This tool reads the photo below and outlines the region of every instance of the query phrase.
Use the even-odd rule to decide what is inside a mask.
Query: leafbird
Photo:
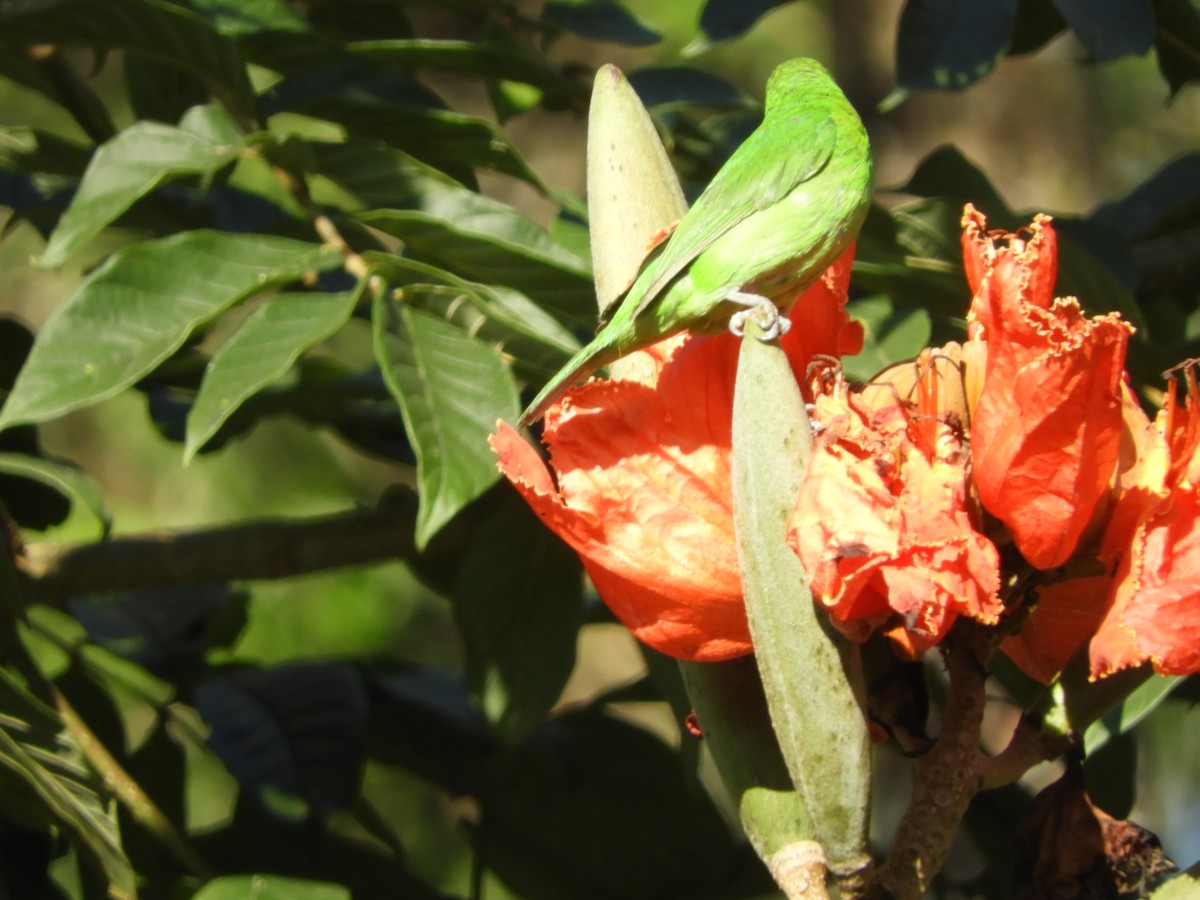
[[[836,260],[856,236],[869,206],[872,166],[867,134],[859,117],[826,69],[813,59],[797,58],[778,66],[768,80],[763,121],[729,159],[656,253],[649,258],[624,296],[604,313],[598,333],[550,380],[520,417],[521,426],[536,420],[575,383],[622,356],[684,330],[711,334],[726,327],[741,335],[747,316],[755,316],[767,341],[785,332],[790,323],[780,314]]]

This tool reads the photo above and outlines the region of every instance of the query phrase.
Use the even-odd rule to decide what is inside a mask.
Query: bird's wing
[[[737,223],[759,211],[778,202],[822,170],[834,152],[837,132],[835,121],[824,110],[803,110],[791,115],[783,127],[761,127],[734,153],[683,219],[655,261],[653,277],[633,312],[635,316],[646,308],[662,290],[700,254]]]

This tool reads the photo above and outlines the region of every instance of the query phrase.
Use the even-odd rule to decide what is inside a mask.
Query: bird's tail
[[[550,406],[558,400],[568,390],[597,369],[615,360],[620,354],[607,342],[602,342],[599,336],[575,354],[543,388],[518,419],[518,427],[528,425],[542,416]]]

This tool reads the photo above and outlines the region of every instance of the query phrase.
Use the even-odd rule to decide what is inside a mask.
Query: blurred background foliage
[[[772,896],[770,879],[745,843],[697,743],[678,727],[687,709],[674,666],[635,645],[582,584],[578,565],[496,477],[481,440],[499,416],[514,416],[517,384],[541,384],[594,322],[583,202],[587,96],[593,68],[611,61],[628,73],[658,125],[691,197],[756,124],[764,82],[777,63],[801,54],[825,60],[867,124],[877,164],[878,202],[860,241],[852,305],[869,329],[867,349],[846,370],[861,378],[934,342],[961,337],[968,298],[957,237],[963,201],[975,202],[995,227],[1018,228],[1035,212],[1054,213],[1064,235],[1059,286],[1094,312],[1117,310],[1140,328],[1129,358],[1133,383],[1149,406],[1161,395],[1161,370],[1200,353],[1200,92],[1200,15],[1191,0],[1089,4],[1055,0],[806,0],[799,2],[552,0],[222,2],[0,0],[0,401],[0,499],[26,548],[17,568],[0,570],[6,617],[0,700],[0,895],[13,897],[174,896],[594,898]],[[355,509],[383,511],[396,547],[363,564],[291,577],[190,578],[98,594],[36,585],[38,555],[163,528],[202,533],[228,522],[271,519],[281,527]],[[1165,703],[1090,763],[1089,788],[1118,817],[1133,812],[1181,862],[1197,858],[1194,684],[1183,680]],[[1009,838],[1023,798],[1055,773],[1040,772],[978,804],[938,896],[1011,897]],[[85,317],[48,339],[62,311],[134,283],[168,313],[215,291],[208,310],[161,326],[164,347],[100,385],[69,382],[70,362],[110,359],[148,319]],[[320,250],[322,217],[409,302],[370,298],[360,270]],[[904,799],[880,788],[880,841]],[[200,400],[214,371],[230,383],[209,413]],[[110,149],[108,173],[88,179],[100,145]],[[227,267],[260,266],[224,289]],[[452,384],[461,366],[471,387],[460,403]],[[111,765],[86,746],[89,732],[112,754]],[[155,241],[190,235],[187,251]],[[881,772],[904,771],[881,750]],[[237,336],[249,349],[232,365]]]

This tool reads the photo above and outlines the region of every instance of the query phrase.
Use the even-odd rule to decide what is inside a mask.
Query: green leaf
[[[647,46],[660,42],[662,35],[643,21],[624,6],[612,0],[548,0],[543,7],[541,16],[542,21],[590,40],[610,42],[628,46]]]
[[[221,34],[233,36],[240,36],[262,32],[283,32],[302,33],[309,30],[306,22],[283,0],[238,0],[234,2],[227,0],[191,0],[191,6]]]
[[[512,744],[526,736],[546,715],[559,697],[574,666],[577,634],[582,622],[582,579],[579,561],[574,552],[555,536],[513,491],[474,531],[460,564],[452,593],[455,617],[467,651],[467,679],[479,705],[502,737]]]
[[[786,525],[806,473],[812,445],[811,427],[788,359],[777,343],[762,343],[752,319],[740,349],[733,408],[733,496],[735,529],[749,624],[768,705],[785,763],[831,866],[852,871],[871,861],[866,849],[870,802],[871,756],[864,711],[859,702],[865,691],[857,648],[828,633],[816,609],[803,566],[786,541]]]
[[[350,317],[361,295],[363,282],[357,291],[337,293],[284,293],[270,299],[252,313],[233,335],[213,355],[206,367],[203,381],[188,417],[184,461],[188,462],[246,400],[284,374],[304,351],[335,333]]]
[[[1112,737],[1125,734],[1132,729],[1170,695],[1171,691],[1183,680],[1181,676],[1159,676],[1152,673],[1140,672],[1134,683],[1141,682],[1131,689],[1128,681],[1118,682],[1118,688],[1128,693],[1120,703],[1093,721],[1078,721],[1085,716],[1085,708],[1089,713],[1095,708],[1081,700],[1078,695],[1068,699],[1068,709],[1072,716],[1072,724],[1086,728],[1084,735],[1085,750],[1090,755],[1108,742]]]
[[[527,380],[534,381],[552,376],[580,346],[579,341],[555,318],[519,291],[467,281],[436,267],[407,258],[368,250],[364,255],[370,266],[391,284],[405,286],[406,300],[451,322],[466,333],[499,346],[513,361],[514,370]]]
[[[53,488],[71,501],[73,506],[81,506],[97,521],[101,538],[109,533],[112,523],[111,514],[105,503],[99,486],[83,471],[75,467],[48,459],[12,453],[0,453],[0,472],[34,480]]]
[[[117,130],[105,105],[94,89],[59,52],[35,57],[24,52],[0,52],[0,75],[39,93],[71,115],[85,134],[95,142],[103,141],[114,135]],[[0,47],[4,39],[0,36]]]
[[[193,896],[192,900],[351,900],[350,890],[342,885],[284,877],[274,874],[223,876],[208,882]]]
[[[382,209],[358,214],[357,220],[402,239],[412,255],[470,280],[512,287],[537,300],[563,321],[581,324],[594,324],[594,292],[585,265],[502,205],[465,190],[425,193],[425,210]]]
[[[908,0],[901,15],[897,43],[897,80],[902,87],[913,89],[960,89],[980,78],[996,65],[1009,44],[1016,19],[1018,0],[998,0],[982,4],[974,0]]]
[[[960,318],[966,314],[971,294],[962,264],[961,245],[961,203],[933,197],[904,204],[887,211],[873,207],[860,234],[853,269],[853,279],[856,285],[869,292],[887,294],[903,305]]]
[[[0,804],[6,813],[20,821],[47,819],[56,824],[97,861],[107,878],[111,896],[136,896],[136,875],[121,846],[116,820],[99,779],[83,764],[81,754],[54,711],[33,696],[7,669],[0,668],[0,751]]]
[[[1097,62],[1109,61],[1127,55],[1142,55],[1150,48],[1155,38],[1155,15],[1149,0],[1052,0],[1086,49],[1091,60]]]
[[[537,173],[532,170],[500,127],[485,119],[439,108],[437,97],[409,75],[378,69],[359,59],[298,72],[272,88],[268,95],[272,112],[292,111],[342,124],[348,132],[363,138],[375,137],[466,183],[472,180],[475,168],[491,170],[524,180],[543,193],[548,190]]]
[[[929,344],[932,328],[928,312],[924,309],[910,309],[899,307],[886,297],[874,296],[850,302],[848,309],[853,318],[863,323],[865,330],[864,349],[857,355],[843,359],[843,367],[847,377],[853,380],[867,381],[888,366],[901,360],[914,358]]]
[[[352,141],[336,144],[315,141],[307,144],[315,169],[367,208],[354,218],[405,240],[407,253],[471,280],[511,286],[533,297],[565,321],[591,326],[595,322],[594,299],[588,263],[553,239],[526,216],[507,205],[466,188],[449,177],[378,141]]]
[[[160,364],[184,343],[192,330],[235,303],[258,292],[299,279],[314,270],[331,269],[341,261],[335,250],[300,241],[260,235],[237,235],[201,230],[134,245],[116,254],[86,278],[44,327],[0,414],[0,429],[16,423],[43,421],[106,398],[126,388]]]
[[[409,437],[417,455],[420,501],[415,540],[422,549],[444,524],[500,477],[486,440],[500,418],[514,420],[519,412],[519,399],[511,373],[494,348],[431,315],[379,296],[373,314],[376,356],[389,388],[399,405]]]
[[[244,137],[223,107],[214,106],[192,108],[176,127],[153,121],[140,121],[121,132],[98,149],[84,174],[79,189],[52,235],[39,264],[48,268],[60,266],[85,244],[128,209],[134,202],[170,178],[184,175],[213,173],[233,161],[242,147]]]
[[[202,19],[189,9],[170,0],[128,0],[113,4],[105,0],[38,0],[31,2],[0,2],[0,44],[61,44],[133,50],[191,72],[203,80],[218,99],[233,110],[249,116],[254,110],[254,94],[244,66],[231,42],[219,35]]]

